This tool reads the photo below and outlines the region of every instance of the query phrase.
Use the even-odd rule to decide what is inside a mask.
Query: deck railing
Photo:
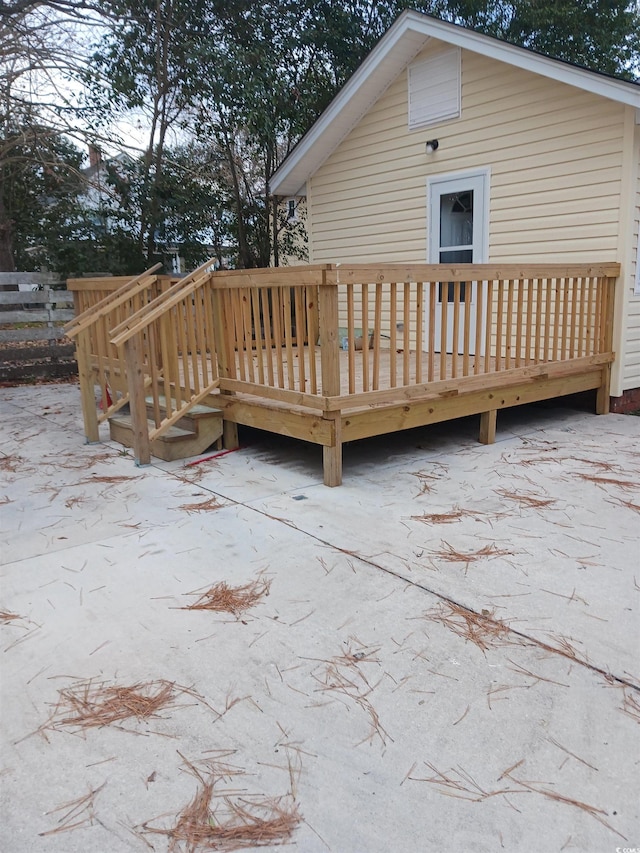
[[[135,313],[170,287],[176,278],[155,274],[161,266],[159,263],[135,277],[105,277],[91,280],[73,279],[68,282],[68,288],[74,292],[76,316],[65,327],[65,334],[75,341],[81,390],[86,439],[90,442],[98,441],[99,435],[98,429],[99,425],[128,403],[128,389],[124,351],[110,343],[110,330],[125,318]],[[99,388],[101,407],[99,411],[95,406],[94,386]]]
[[[620,268],[616,263],[595,265],[463,266],[452,268],[441,265],[346,265],[214,274],[208,286],[220,294],[218,305],[225,330],[224,349],[219,353],[222,389],[233,391],[260,390],[270,396],[301,403],[300,394],[319,399],[304,401],[313,407],[326,407],[326,397],[338,397],[352,405],[372,403],[369,392],[389,391],[387,395],[375,394],[379,401],[396,397],[394,390],[528,367],[586,359],[595,361],[611,352],[613,287]]]
[[[213,272],[207,264],[134,311],[130,300],[126,318],[105,313],[102,326],[96,321],[92,328],[105,338],[93,348],[107,360],[106,339],[127,383],[127,393],[139,434],[136,458],[148,462],[149,442],[215,390],[230,404],[239,395],[278,406],[311,410],[333,425],[331,442],[339,434],[338,421],[344,412],[385,405],[389,406],[534,378],[559,377],[603,366],[603,378],[611,361],[614,287],[620,265],[602,264],[489,265],[312,265],[299,267]],[[606,411],[609,381],[603,381],[598,393],[598,411]],[[144,399],[151,397],[154,424],[148,432]],[[112,363],[109,376],[118,373]],[[491,432],[490,418],[484,425]]]
[[[218,387],[218,369],[216,355],[216,340],[221,334],[214,328],[218,319],[213,310],[210,294],[204,285],[208,282],[213,261],[208,261],[110,330],[110,345],[124,352],[135,457],[137,464],[148,464],[150,460],[150,444],[175,424],[196,405]]]

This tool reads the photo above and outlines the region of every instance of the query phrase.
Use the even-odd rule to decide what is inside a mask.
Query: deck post
[[[616,278],[608,277],[604,281],[605,292],[602,304],[604,309],[603,349],[605,353],[611,352],[613,348],[613,334],[615,291]],[[610,394],[611,364],[603,365],[601,384],[597,389],[595,414],[608,414],[610,410]]]
[[[93,371],[91,363],[89,330],[84,330],[76,337],[76,357],[78,365],[78,370],[83,418],[86,442],[90,444],[99,442],[99,430],[95,396]]]
[[[227,352],[227,343],[225,318],[223,314],[223,301],[220,290],[216,290],[213,284],[212,278],[210,275],[209,282],[211,289],[215,342],[215,352],[217,361],[218,377],[222,379],[229,379],[230,373]],[[232,450],[239,448],[238,427],[236,423],[225,418],[223,408],[223,426],[222,445],[224,449]],[[231,396],[233,393],[220,388],[220,395]]]
[[[132,432],[135,463],[139,467],[149,465],[151,455],[145,396],[144,375],[140,332],[124,343]]]
[[[338,335],[338,290],[336,285],[328,284],[326,270],[322,270],[321,282],[318,288],[318,316],[321,359],[321,390],[324,397],[339,396],[341,392],[340,381],[340,369]],[[339,486],[342,481],[341,411],[324,411],[323,418],[333,421],[331,433],[331,445],[323,445],[323,462],[324,484],[330,486]]]
[[[331,412],[333,422],[332,433],[333,445],[323,445],[323,479],[324,485],[332,487],[341,485],[342,481],[342,467],[341,412]]]
[[[486,445],[495,443],[497,415],[497,410],[494,409],[489,411],[481,413],[480,418],[479,442]]]

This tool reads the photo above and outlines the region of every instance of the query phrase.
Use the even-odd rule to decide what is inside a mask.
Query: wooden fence
[[[73,294],[46,286],[41,289],[17,290],[17,283],[37,288],[40,274],[10,274],[12,282],[0,281],[3,288],[0,292],[0,380],[5,382],[60,378],[75,375],[77,370],[73,347],[65,336],[63,324],[73,317]],[[50,281],[52,277],[47,275],[46,280]]]

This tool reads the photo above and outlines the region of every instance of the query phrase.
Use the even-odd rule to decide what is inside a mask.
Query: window
[[[460,49],[454,48],[441,53],[434,57],[411,65],[408,70],[408,123],[411,130],[443,122],[460,116],[461,106],[461,66]]]

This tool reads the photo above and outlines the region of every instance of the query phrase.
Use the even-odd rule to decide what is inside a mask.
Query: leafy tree
[[[12,130],[5,128],[4,139],[5,158],[0,168],[0,201],[6,222],[11,223],[11,256],[5,266],[12,270],[14,261],[21,270],[34,270],[44,266],[62,273],[70,271],[63,260],[70,244],[76,243],[76,230],[85,221],[81,200],[84,184],[81,171],[83,155],[71,142],[47,126],[39,125],[32,119],[26,119]],[[24,132],[24,126],[29,126],[29,133]]]

